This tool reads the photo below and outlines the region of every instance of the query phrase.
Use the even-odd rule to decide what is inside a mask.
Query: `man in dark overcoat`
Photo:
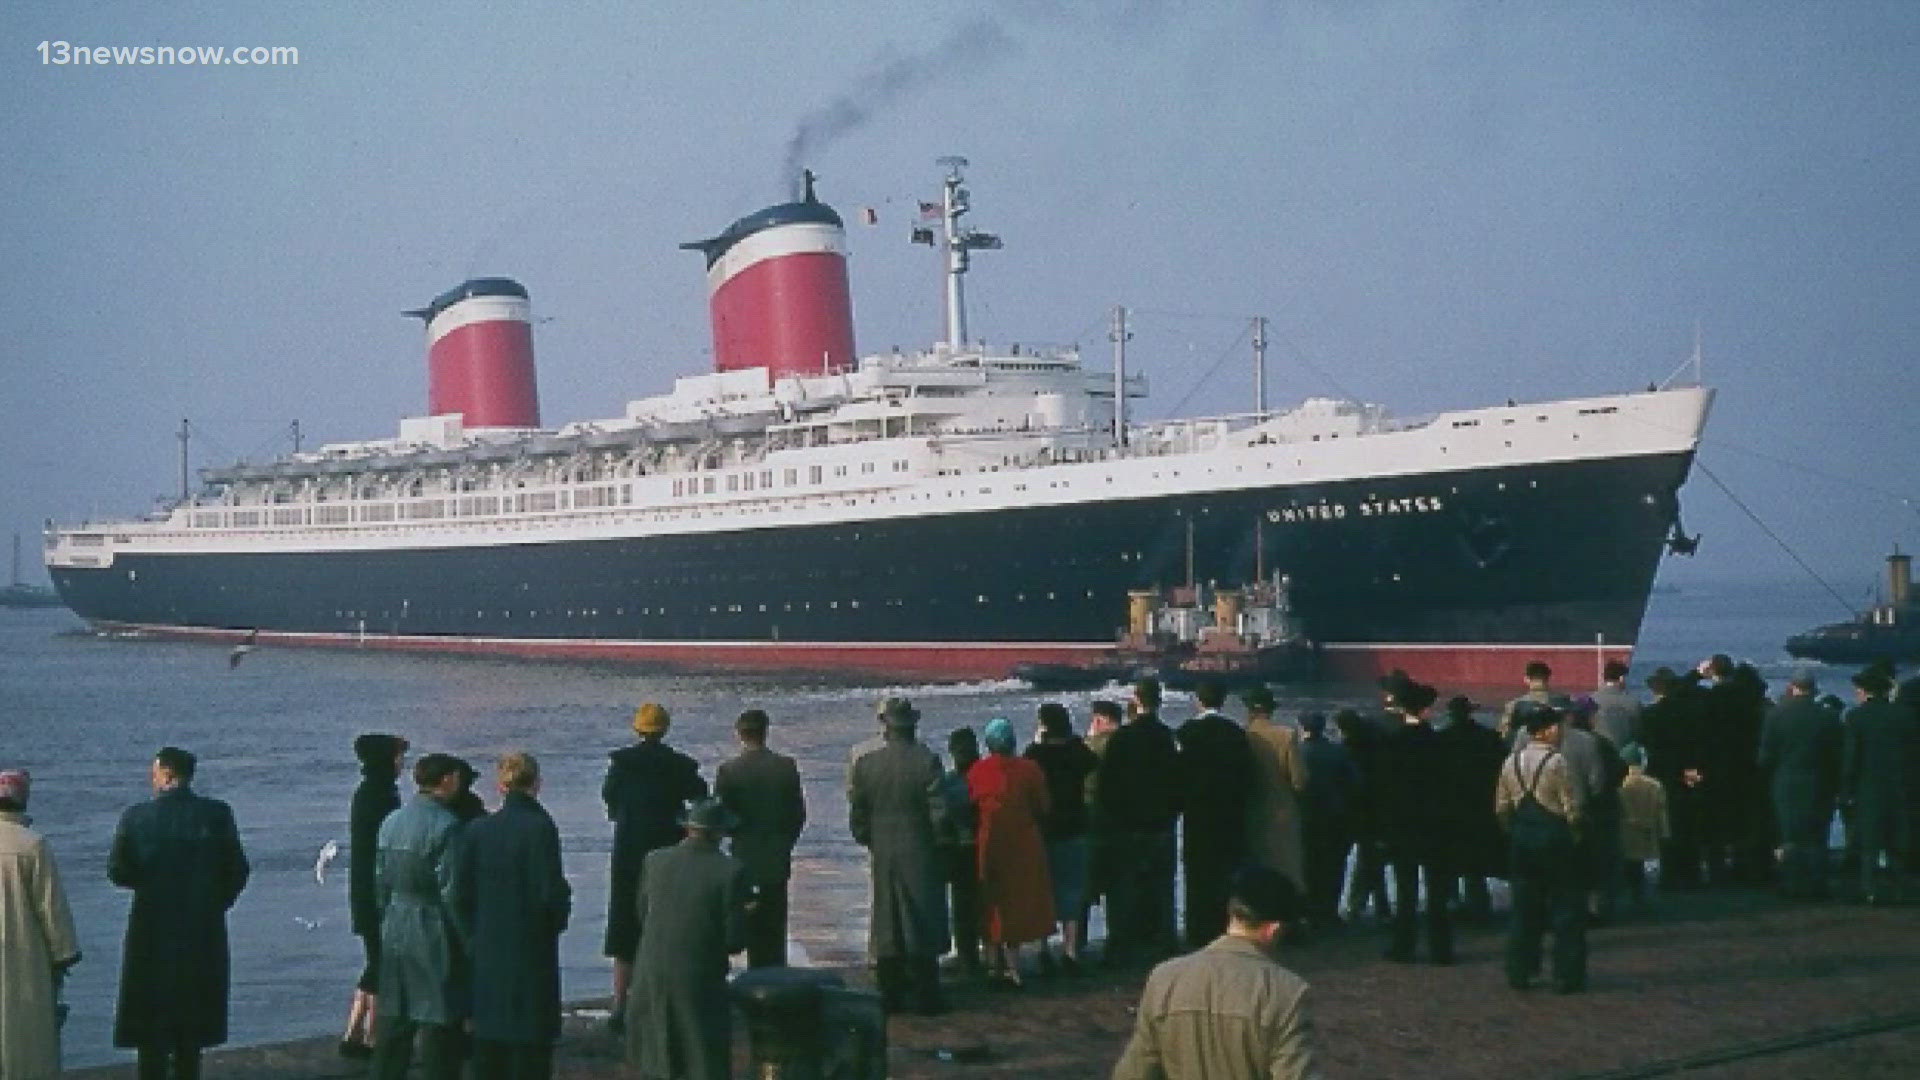
[[[745,865],[755,894],[748,911],[748,962],[751,967],[785,966],[791,853],[806,822],[806,808],[795,760],[767,748],[768,717],[763,710],[749,708],[738,717],[734,726],[743,751],[717,768],[714,793],[738,821],[731,840],[731,853]]]
[[[469,1017],[469,948],[455,893],[463,850],[460,821],[450,807],[462,789],[461,762],[452,756],[437,753],[421,756],[412,770],[417,793],[413,800],[388,816],[378,830],[375,894],[382,913],[378,1030],[372,1074],[380,1080],[404,1080],[412,1063],[417,1036],[420,1043],[422,1074],[428,1080],[458,1080],[462,1053],[460,1027]]]
[[[496,767],[501,800],[498,811],[466,825],[455,890],[462,919],[469,928],[474,1080],[548,1080],[552,1074],[552,1049],[560,1034],[559,936],[569,923],[572,891],[562,872],[560,841],[556,825],[538,800],[542,779],[536,758],[519,751],[502,756]]]
[[[1181,785],[1180,749],[1172,732],[1158,717],[1162,691],[1157,680],[1143,677],[1135,685],[1130,719],[1109,737],[1098,767],[1095,815],[1108,839],[1108,938],[1105,958],[1112,964],[1143,959],[1158,960],[1177,951],[1174,902],[1175,826],[1180,811]]]
[[[1248,808],[1255,778],[1253,751],[1246,731],[1220,711],[1226,696],[1217,684],[1201,683],[1194,694],[1202,710],[1177,729],[1181,785],[1180,804],[1183,810],[1181,859],[1184,875],[1183,929],[1188,949],[1201,949],[1226,930],[1228,893],[1232,875],[1245,857]]]
[[[634,915],[639,880],[645,856],[651,851],[677,843],[683,834],[681,824],[688,805],[708,796],[708,787],[693,759],[665,745],[664,739],[670,727],[670,715],[664,707],[651,701],[637,708],[632,725],[638,741],[613,752],[601,792],[607,815],[614,824],[609,903],[603,953],[613,960],[613,1025],[617,1033],[623,1021],[638,933]]]
[[[1400,721],[1383,735],[1378,752],[1378,826],[1394,889],[1392,938],[1385,958],[1401,962],[1412,962],[1419,933],[1419,883],[1423,875],[1426,883],[1425,920],[1429,959],[1438,965],[1455,962],[1449,906],[1454,873],[1452,861],[1456,821],[1450,812],[1461,788],[1457,764],[1425,716],[1438,697],[1433,687],[1410,681],[1395,688],[1389,708]]]
[[[1451,697],[1446,707],[1449,723],[1438,732],[1438,741],[1451,761],[1450,772],[1458,788],[1449,798],[1452,819],[1451,842],[1452,865],[1458,876],[1464,914],[1481,921],[1492,917],[1488,877],[1505,877],[1507,839],[1493,811],[1493,794],[1509,750],[1498,732],[1475,719],[1475,703],[1463,696]]]
[[[341,1054],[359,1059],[372,1053],[379,975],[380,937],[380,913],[375,894],[378,828],[388,815],[401,806],[397,781],[409,743],[404,738],[382,733],[365,733],[356,738],[352,747],[363,773],[350,802],[349,893],[351,931],[363,941],[364,963],[350,1009],[348,1025],[341,1042]]]
[[[247,883],[250,869],[228,804],[195,794],[190,786],[197,765],[194,754],[168,746],[157,753],[149,770],[154,799],[129,808],[122,816],[110,851],[109,880],[134,893],[126,934],[114,1033],[114,1045],[137,1049],[139,1080],[192,1080],[199,1075],[201,1050],[226,1041],[229,980],[229,953],[226,915]]]
[[[879,710],[886,725],[885,744],[854,762],[849,785],[849,828],[854,840],[869,851],[872,888],[868,953],[875,965],[883,1007],[892,1012],[911,1008],[925,1015],[942,1009],[937,962],[950,946],[940,842],[948,809],[939,757],[916,740],[919,712],[905,698],[888,698]]]
[[[1695,887],[1701,883],[1707,813],[1707,791],[1713,781],[1702,691],[1664,666],[1651,674],[1645,682],[1654,698],[1642,712],[1641,732],[1647,759],[1646,773],[1661,782],[1667,793],[1671,834],[1664,844],[1661,862],[1661,887],[1668,890]]]
[[[1358,794],[1359,774],[1345,745],[1326,738],[1327,717],[1318,711],[1302,714],[1300,753],[1307,771],[1307,785],[1301,796],[1303,844],[1308,918],[1319,928],[1339,925],[1338,909],[1347,860],[1353,844],[1353,806]]]
[[[717,798],[699,801],[686,815],[684,837],[679,843],[647,854],[635,904],[640,933],[626,1033],[626,1062],[642,1080],[728,1080],[730,1074],[731,1007],[727,989],[728,957],[746,947],[745,910],[751,891],[745,866],[719,848],[722,838],[735,821]]]
[[[1917,751],[1913,717],[1888,700],[1892,680],[1881,671],[1869,669],[1853,676],[1857,704],[1845,715],[1845,748],[1843,766],[1843,793],[1853,806],[1858,836],[1862,897],[1870,903],[1899,899],[1899,887],[1910,842],[1906,784],[1909,756]],[[1894,888],[1883,893],[1876,880],[1876,867],[1883,852],[1887,854]]]
[[[1780,892],[1788,897],[1815,898],[1826,895],[1829,838],[1839,780],[1843,743],[1840,719],[1816,703],[1817,683],[1810,674],[1794,676],[1782,700],[1768,712],[1758,752],[1758,766],[1768,778],[1775,819],[1782,843]]]

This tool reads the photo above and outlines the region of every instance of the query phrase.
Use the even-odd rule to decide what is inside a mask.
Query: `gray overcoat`
[[[626,1061],[645,1080],[727,1080],[730,1072],[731,1010],[727,988],[728,956],[745,948],[744,907],[751,893],[744,866],[708,839],[691,835],[675,845],[650,852],[644,860],[636,902],[639,933],[633,988],[628,1007]]]
[[[1842,733],[1839,717],[1817,704],[1811,696],[1789,696],[1770,710],[1763,725],[1758,765],[1768,775],[1774,811],[1782,840],[1791,844],[1825,844],[1833,814],[1841,767]]]
[[[788,880],[791,872],[791,854],[807,819],[799,774],[794,759],[761,747],[752,747],[717,768],[714,793],[740,820],[731,837],[731,853],[744,863],[754,885],[774,885]]]
[[[869,850],[872,888],[869,941],[870,957],[935,959],[949,949],[948,916],[938,837],[947,813],[939,758],[910,735],[890,733],[885,746],[861,757],[853,764],[849,786],[849,827],[854,840]]]
[[[1871,698],[1846,712],[1843,793],[1855,802],[1856,827],[1863,845],[1875,849],[1904,846],[1908,833],[1906,784],[1909,756],[1917,752],[1913,714],[1883,698]]]

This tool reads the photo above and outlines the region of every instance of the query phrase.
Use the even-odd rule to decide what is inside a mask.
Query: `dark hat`
[[[1257,685],[1244,692],[1241,696],[1242,701],[1248,709],[1258,711],[1270,713],[1276,708],[1276,700],[1270,689],[1263,685]]]
[[[682,824],[688,828],[695,828],[717,833],[730,833],[738,824],[738,818],[717,798],[707,798],[695,802],[682,816]]]
[[[1377,681],[1378,688],[1383,692],[1396,693],[1413,682],[1404,670],[1396,668],[1386,674],[1379,677]]]
[[[1037,713],[1040,726],[1045,735],[1054,738],[1066,738],[1073,735],[1072,725],[1069,713],[1065,706],[1055,702],[1047,702],[1039,706]]]
[[[460,774],[465,763],[458,758],[444,753],[432,753],[421,756],[415,763],[413,770],[413,779],[416,785],[424,789],[437,787],[447,776]]]
[[[1438,692],[1434,687],[1421,683],[1409,681],[1395,693],[1395,701],[1408,713],[1419,713],[1431,707],[1438,698]]]
[[[1676,685],[1678,678],[1674,671],[1670,668],[1662,666],[1658,668],[1646,678],[1645,683],[1647,687],[1657,693],[1663,693],[1671,689]]]
[[[1478,707],[1468,696],[1458,695],[1449,699],[1446,705],[1446,711],[1451,716],[1470,716]]]
[[[1290,923],[1296,922],[1304,915],[1305,905],[1298,890],[1287,876],[1273,869],[1250,863],[1236,871],[1232,877],[1229,890],[1232,905],[1256,921]]]
[[[1894,682],[1883,670],[1876,668],[1868,668],[1852,676],[1852,684],[1870,695],[1878,696],[1887,694],[1891,689]]]
[[[1574,699],[1565,706],[1565,710],[1569,715],[1579,718],[1588,718],[1596,714],[1599,708],[1597,703],[1592,697],[1584,695]]]
[[[1522,701],[1514,707],[1514,718],[1529,734],[1536,734],[1559,723],[1563,717],[1560,710],[1551,705],[1534,701]]]
[[[354,739],[353,750],[357,760],[363,765],[377,767],[383,765],[390,766],[397,755],[407,750],[410,744],[403,737],[382,733],[365,733]]]
[[[1311,711],[1302,714],[1299,720],[1301,729],[1311,735],[1323,734],[1327,724],[1327,718],[1322,712]]]
[[[904,697],[890,696],[881,700],[876,709],[877,717],[883,725],[889,728],[909,728],[915,726],[920,717],[919,711]]]

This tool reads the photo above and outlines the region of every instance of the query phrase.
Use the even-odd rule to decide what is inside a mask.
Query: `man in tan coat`
[[[1139,1003],[1135,1032],[1113,1072],[1114,1080],[1306,1080],[1320,1076],[1314,1064],[1311,1021],[1306,1004],[1307,983],[1277,962],[1273,954],[1290,925],[1296,924],[1305,910],[1301,895],[1284,876],[1264,867],[1249,866],[1236,873],[1230,891],[1227,932],[1199,951],[1160,964],[1151,972]]]
[[[0,1034],[0,1076],[10,1080],[39,1080],[60,1074],[60,1057],[56,1009],[57,987],[66,970],[80,958],[71,916],[51,851],[24,814],[31,779],[25,771],[0,771]]]
[[[1305,890],[1304,854],[1299,797],[1309,782],[1297,728],[1274,721],[1275,699],[1264,685],[1248,691],[1242,698],[1248,710],[1247,735],[1255,766],[1247,828],[1247,849],[1249,860],[1285,874],[1298,890]]]

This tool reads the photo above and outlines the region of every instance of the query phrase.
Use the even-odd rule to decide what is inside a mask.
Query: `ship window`
[[[715,492],[715,479],[711,476],[703,478],[702,489],[704,494],[711,494]]]
[[[834,477],[843,477],[847,475],[847,466],[843,465],[835,466],[834,473]]]
[[[823,476],[823,466],[809,466],[809,482],[816,484],[821,483]]]
[[[738,474],[729,474],[726,479],[726,489],[729,493],[739,491],[740,481]]]
[[[750,472],[743,474],[742,478],[743,484],[743,489],[747,491],[753,491],[755,486],[756,475]]]
[[[873,462],[863,462],[861,468],[861,472],[864,474],[870,474],[874,472],[875,467]]]
[[[793,468],[784,469],[783,484],[790,486],[797,484],[798,470]]]

